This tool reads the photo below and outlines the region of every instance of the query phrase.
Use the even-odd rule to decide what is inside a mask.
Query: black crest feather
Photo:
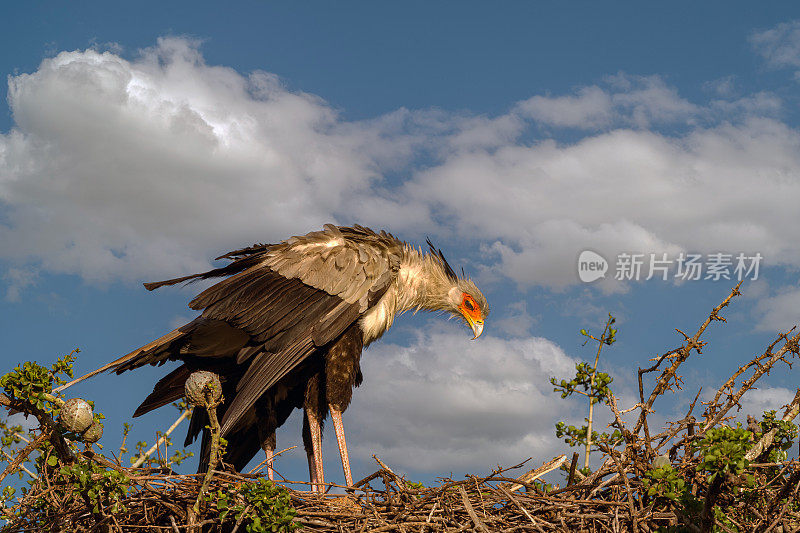
[[[426,238],[426,241],[430,249],[430,254],[438,258],[443,266],[448,277],[450,277],[454,281],[458,281],[457,275],[447,261],[443,254],[441,250],[435,247],[430,238]]]

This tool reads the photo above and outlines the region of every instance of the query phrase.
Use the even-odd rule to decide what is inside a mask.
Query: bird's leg
[[[316,373],[307,380],[303,403],[305,415],[304,420],[304,442],[308,456],[310,449],[309,466],[311,476],[312,490],[320,494],[324,493],[324,476],[322,452],[322,423],[326,415],[323,386],[320,374]]]
[[[274,481],[273,458],[274,452],[274,448],[268,448],[270,447],[264,449],[266,455],[267,465],[268,478],[270,481]]]
[[[308,465],[309,469],[309,477],[311,484],[312,492],[316,492],[317,481],[315,461],[313,454],[313,452],[307,454]]]
[[[350,488],[353,484],[352,474],[349,461],[349,457],[346,444],[344,428],[342,418],[342,412],[336,408],[333,404],[329,404],[329,409],[333,422],[342,463],[346,484]]]
[[[258,432],[261,443],[261,448],[264,450],[266,457],[268,477],[270,481],[274,481],[274,477],[273,460],[276,447],[276,434],[275,429],[277,426],[277,422],[274,411],[273,406],[270,404],[262,423],[258,424]]]
[[[307,410],[306,413],[312,446],[313,462],[313,467],[314,473],[312,476],[312,483],[317,492],[321,494],[324,492],[324,476],[322,452],[322,435],[320,419],[318,415],[312,410]],[[309,463],[310,471],[312,466],[310,458]]]
[[[312,492],[316,492],[316,485],[317,481],[316,474],[316,468],[313,451],[313,444],[311,436],[307,413],[304,409],[302,436],[307,457],[309,472],[309,479],[311,483],[311,488]]]

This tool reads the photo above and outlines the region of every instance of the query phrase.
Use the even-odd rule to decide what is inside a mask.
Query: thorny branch
[[[484,477],[469,476],[461,480],[442,478],[436,486],[426,487],[410,482],[375,456],[379,469],[349,488],[347,495],[330,493],[346,489],[336,485],[325,495],[309,492],[307,483],[285,483],[295,512],[294,523],[306,530],[319,532],[444,531],[585,531],[589,532],[634,531],[649,532],[680,525],[687,531],[767,531],[782,526],[784,531],[800,529],[800,462],[771,454],[781,437],[777,426],[761,430],[754,425],[742,470],[711,474],[697,443],[724,425],[747,392],[780,361],[790,366],[798,352],[799,334],[783,333],[752,361],[737,368],[706,405],[700,424],[692,413],[700,397],[699,390],[684,416],[653,436],[647,420],[658,398],[682,383],[678,368],[707,344],[701,337],[712,322],[726,320],[719,313],[740,293],[738,284],[691,336],[683,333],[683,344],[655,358],[652,366],[638,370],[639,400],[633,408],[620,409],[613,393],[605,401],[624,440],[617,444],[604,440],[598,443],[604,459],[597,469],[582,477],[573,467],[566,487],[549,487],[540,477],[547,472],[566,467],[566,454],[527,468],[524,474],[510,474],[526,464],[496,469]],[[180,475],[152,468],[124,468],[89,449],[73,454],[45,416],[37,436],[17,452],[0,479],[15,471],[44,440],[50,439],[60,462],[89,461],[126,475],[132,485],[124,501],[126,513],[114,513],[107,507],[93,513],[83,498],[58,497],[64,485],[51,468],[32,480],[29,492],[1,511],[6,522],[0,533],[30,530],[33,515],[37,530],[88,532],[98,530],[117,531],[244,531],[249,519],[247,514],[222,516],[219,500],[209,499],[193,513],[188,512],[202,493],[217,494],[259,479],[259,475],[214,470],[204,489],[202,475]],[[787,424],[800,413],[800,390],[781,420]],[[0,405],[10,409],[27,410],[17,401],[0,394]],[[625,413],[640,409],[631,428],[625,422]],[[645,376],[661,371],[648,393]],[[683,491],[680,498],[669,494],[670,487]],[[250,514],[253,505],[242,507]]]
[[[668,358],[672,359],[671,365],[663,371],[646,402],[643,395],[643,389],[640,385],[641,394],[642,409],[636,425],[632,432],[637,435],[646,423],[646,418],[657,398],[671,387],[671,383],[677,378],[677,370],[690,355],[694,351],[700,354],[705,343],[699,340],[707,327],[714,321],[727,322],[724,318],[720,316],[719,312],[730,304],[732,298],[741,294],[739,290],[742,283],[741,280],[732,290],[730,294],[717,306],[711,312],[708,317],[698,329],[694,336],[690,338],[684,334],[685,340],[684,345],[663,355],[653,366],[647,369],[639,369],[639,375],[640,383],[643,374],[657,370],[661,363]]]

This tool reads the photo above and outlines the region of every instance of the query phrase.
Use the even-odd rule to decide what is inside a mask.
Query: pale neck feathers
[[[449,298],[449,292],[456,284],[447,274],[439,259],[404,243],[400,267],[396,280],[373,308],[368,311],[361,320],[365,346],[380,337],[392,324],[396,316],[408,310],[453,311],[453,306]]]

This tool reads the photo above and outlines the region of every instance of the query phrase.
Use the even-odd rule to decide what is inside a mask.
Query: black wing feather
[[[247,255],[223,267],[218,268],[202,273],[190,275],[163,281],[143,283],[144,287],[149,291],[165,286],[172,285],[186,281],[192,282],[217,277],[230,276],[253,267],[261,260],[261,255],[272,245],[259,245],[265,248],[254,251],[252,255]],[[218,259],[242,255],[241,253],[231,252],[230,253],[216,259]],[[242,252],[245,250],[240,250],[236,252]]]
[[[288,381],[298,385],[301,375],[314,365],[325,346],[339,338],[370,307],[386,292],[397,273],[403,244],[384,232],[378,234],[364,227],[342,228],[327,226],[324,231],[293,238],[276,245],[260,244],[232,251],[217,259],[233,259],[229,265],[202,273],[144,285],[150,290],[166,285],[225,276],[229,277],[202,292],[190,302],[190,308],[203,311],[201,317],[111,364],[118,373],[145,364],[162,364],[167,360],[181,359],[184,364],[157,383],[153,391],[136,411],[141,414],[182,396],[182,382],[194,369],[209,369],[221,374],[225,399],[218,409],[223,426],[223,435],[241,440],[242,448],[227,455],[236,463],[249,460],[263,437],[263,416],[253,411],[261,407],[286,413],[299,406],[297,398],[276,397],[276,390],[286,391]],[[203,431],[208,422],[201,409],[192,419],[187,437],[187,444]],[[436,255],[450,275],[452,271],[439,250]],[[205,437],[200,464],[209,450]],[[213,338],[218,334],[216,328],[224,338],[218,342]],[[294,386],[293,394],[299,394],[300,386]]]

